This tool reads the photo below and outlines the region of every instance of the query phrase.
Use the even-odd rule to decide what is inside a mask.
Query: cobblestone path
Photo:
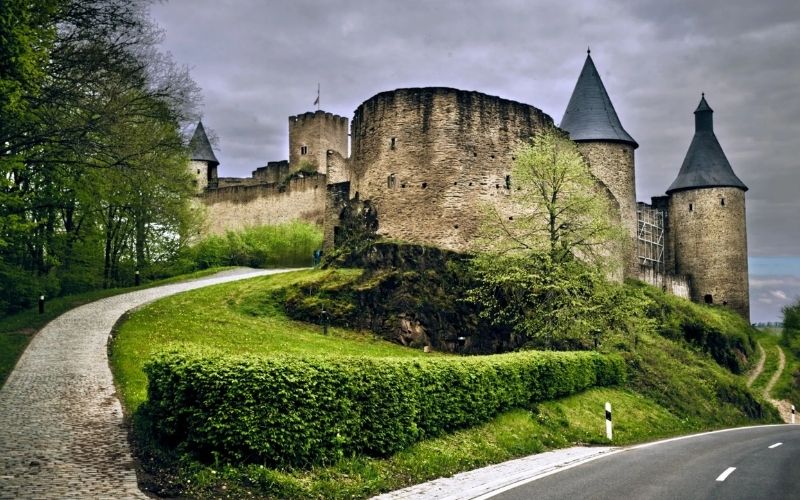
[[[286,271],[272,270],[236,269],[201,279],[142,290],[107,298],[74,309],[53,320],[34,337],[0,392],[0,499],[53,499],[70,498],[93,499],[148,498],[138,489],[134,466],[124,426],[121,406],[115,392],[107,356],[107,340],[113,325],[123,313],[135,307],[165,296],[218,283]]]

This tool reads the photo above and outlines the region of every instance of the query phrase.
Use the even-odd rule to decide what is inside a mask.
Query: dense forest
[[[192,188],[186,167],[186,140],[181,130],[197,118],[199,92],[185,68],[178,67],[156,48],[161,34],[148,18],[148,2],[136,0],[3,0],[0,4],[0,316],[29,306],[42,294],[49,296],[132,283],[135,271],[154,276],[168,272],[197,229],[197,216],[190,207]]]

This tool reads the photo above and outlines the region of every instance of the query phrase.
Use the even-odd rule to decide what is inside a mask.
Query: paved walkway
[[[488,498],[508,488],[576,466],[620,450],[615,447],[573,447],[538,454],[457,474],[451,477],[438,479],[374,497],[373,500],[476,500]]]
[[[127,440],[120,403],[116,396],[107,356],[107,341],[112,327],[123,313],[148,302],[173,294],[214,284],[285,271],[272,270],[237,269],[197,280],[141,290],[108,298],[74,309],[53,320],[34,337],[0,392],[0,499],[39,499],[70,498],[93,499],[148,498],[138,489],[134,466]]]

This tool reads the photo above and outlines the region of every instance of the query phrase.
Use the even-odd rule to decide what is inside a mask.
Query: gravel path
[[[760,358],[757,364],[749,375],[747,381],[747,387],[751,387],[754,382],[763,371],[766,357],[766,354],[760,342],[757,342],[757,345]]]
[[[251,277],[288,271],[284,270],[257,270],[240,268],[197,280],[141,290],[103,299],[74,309],[53,320],[34,337],[0,392],[0,499],[37,498],[148,498],[137,488],[137,480],[124,426],[121,405],[116,396],[107,356],[107,340],[113,326],[122,314],[145,303],[179,292]]]
[[[783,350],[780,346],[776,346],[779,357],[779,366],[768,383],[764,390],[764,397],[777,408],[781,416],[785,423],[791,423],[791,419],[792,415],[791,411],[792,403],[787,400],[777,400],[771,398],[771,392],[785,368],[786,362],[785,356]]]

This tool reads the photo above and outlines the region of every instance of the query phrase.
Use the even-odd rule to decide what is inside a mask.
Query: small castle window
[[[704,297],[704,302],[707,304],[713,304],[713,298],[711,294],[706,294]]]
[[[197,173],[199,176],[200,173],[200,169],[197,169]]]
[[[401,185],[401,188],[405,188],[406,186],[405,182],[404,184],[403,182]]]
[[[308,152],[308,147],[306,146],[301,146],[300,150],[300,154],[302,155],[306,155]]]
[[[396,138],[394,137],[392,137],[390,143],[390,149],[393,150],[395,149],[396,143]]]
[[[514,216],[509,216],[508,220],[511,221],[515,220],[513,218],[513,217]]]
[[[511,187],[511,177],[510,175],[506,175],[505,178],[505,187],[506,189],[510,189]]]
[[[421,185],[421,186],[424,190],[427,186],[427,183],[425,182],[424,181]]]
[[[690,212],[693,211],[693,205],[691,202],[689,205],[689,210]]]
[[[396,179],[395,174],[391,174],[388,176],[387,183],[388,188],[395,188],[396,184]]]
[[[458,229],[459,227],[458,223],[457,225],[456,223],[454,226],[455,229]]]
[[[721,201],[721,206],[725,206],[725,199],[723,198],[721,198],[720,203]]]

